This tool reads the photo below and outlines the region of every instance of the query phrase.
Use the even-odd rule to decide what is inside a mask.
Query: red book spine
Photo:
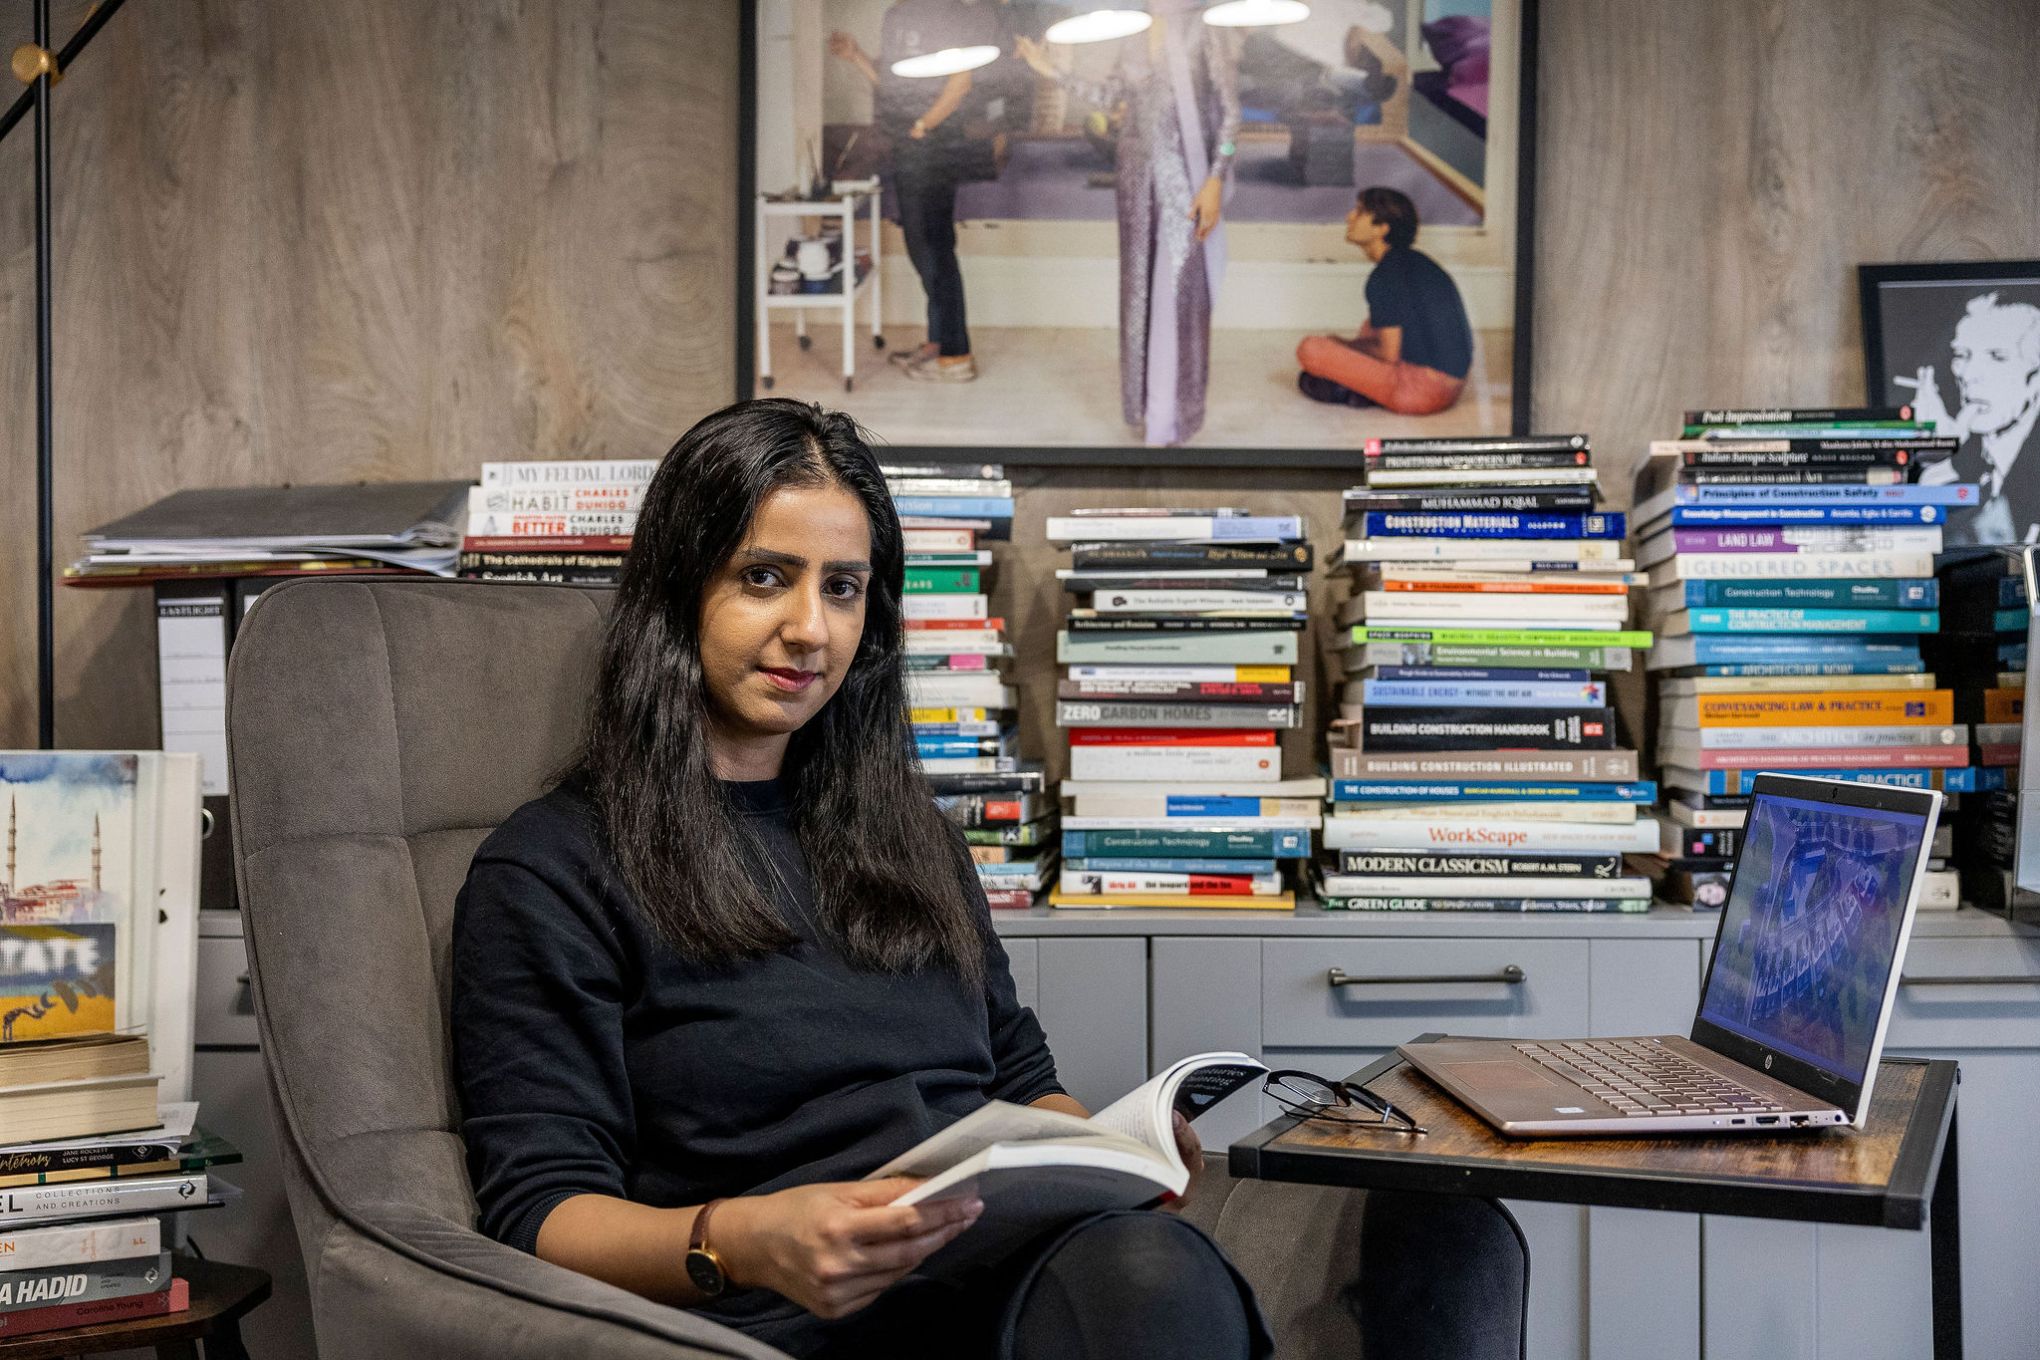
[[[907,619],[902,622],[908,631],[939,631],[952,630],[993,631],[1003,629],[1005,625],[1002,616],[980,619]]]
[[[188,1280],[175,1277],[165,1290],[122,1297],[0,1312],[0,1338],[164,1315],[187,1310],[190,1305]]]
[[[1277,744],[1275,731],[1271,729],[1175,728],[1125,728],[1100,727],[1070,729],[1067,734],[1071,745],[1076,746],[1271,747]]]

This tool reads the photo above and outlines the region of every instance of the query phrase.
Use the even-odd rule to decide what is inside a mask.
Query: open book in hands
[[[1267,1070],[1244,1053],[1220,1052],[1184,1058],[1088,1119],[1052,1110],[993,1101],[872,1172],[867,1179],[909,1175],[926,1179],[893,1202],[905,1205],[954,1198],[980,1198],[986,1208],[976,1224],[921,1265],[918,1274],[941,1276],[996,1260],[1030,1237],[1096,1212],[1140,1206],[1183,1194],[1190,1174],[1176,1147],[1172,1114],[1179,1111],[1190,1121]]]

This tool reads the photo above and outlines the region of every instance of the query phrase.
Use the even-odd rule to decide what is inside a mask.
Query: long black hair
[[[589,727],[571,774],[595,801],[610,850],[639,908],[656,931],[685,957],[721,965],[785,948],[796,938],[757,885],[745,831],[712,764],[707,734],[711,705],[701,662],[700,622],[703,593],[741,544],[763,499],[783,487],[837,484],[859,498],[870,524],[871,572],[862,637],[836,694],[790,739],[782,770],[795,832],[809,863],[821,923],[855,964],[899,973],[941,963],[975,984],[983,978],[985,939],[968,852],[935,806],[918,765],[908,724],[902,640],[903,539],[887,487],[863,433],[850,416],[778,397],[738,403],[707,416],[675,442],[648,487],[608,623]]]

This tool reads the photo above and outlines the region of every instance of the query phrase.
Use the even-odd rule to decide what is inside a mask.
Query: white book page
[[[1096,1133],[1089,1122],[1071,1114],[994,1100],[872,1172],[864,1179],[879,1179],[895,1175],[933,1176],[999,1142],[1022,1142],[1071,1137],[1082,1138]]]

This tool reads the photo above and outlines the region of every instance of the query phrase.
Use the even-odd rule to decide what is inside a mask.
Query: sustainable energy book
[[[875,1170],[866,1179],[911,1175],[925,1179],[893,1202],[903,1205],[978,1197],[986,1207],[975,1225],[923,1263],[919,1272],[939,1277],[996,1260],[1021,1243],[1062,1223],[1106,1210],[1137,1207],[1184,1194],[1190,1173],[1175,1145],[1172,1111],[1192,1120],[1266,1072],[1266,1067],[1242,1052],[1213,1052],[1182,1059],[1088,1119],[1056,1111],[993,1101]]]

